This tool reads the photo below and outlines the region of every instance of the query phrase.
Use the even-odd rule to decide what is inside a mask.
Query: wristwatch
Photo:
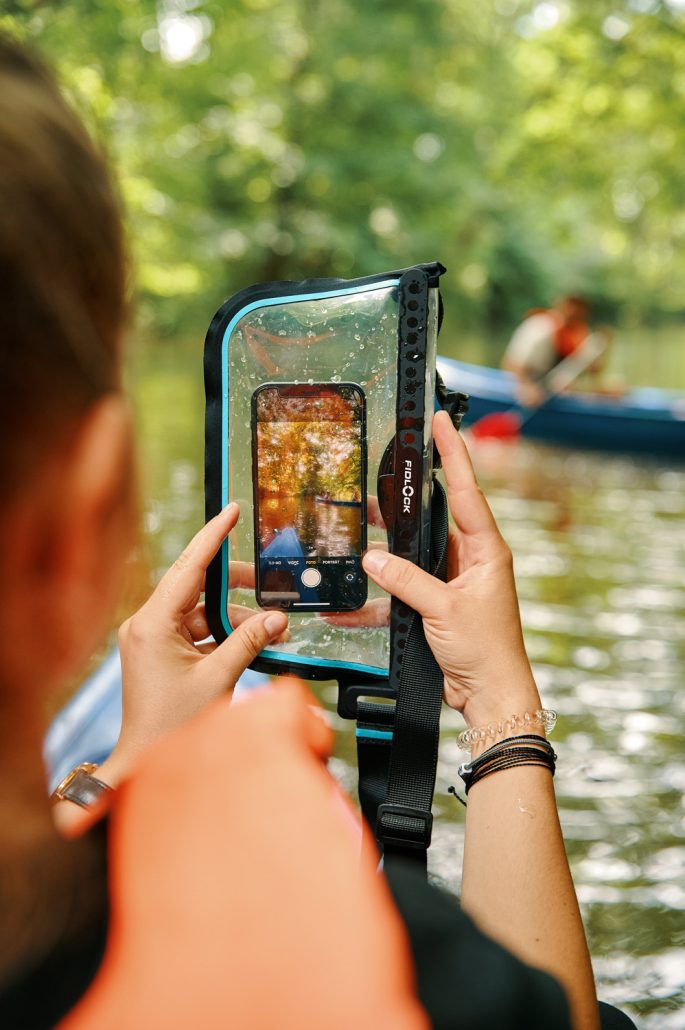
[[[92,806],[106,793],[112,790],[110,786],[92,775],[98,767],[93,763],[82,763],[67,774],[52,793],[51,798],[53,803],[63,800],[68,800],[86,809]]]

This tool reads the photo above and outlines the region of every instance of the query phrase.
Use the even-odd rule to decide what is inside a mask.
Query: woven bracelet
[[[508,737],[491,745],[477,757],[462,765],[467,765],[471,767],[475,767],[488,757],[492,757],[502,751],[513,747],[525,745],[534,745],[542,748],[552,753],[552,746],[546,738],[538,734],[531,733]]]
[[[556,757],[552,746],[545,737],[533,734],[522,735],[509,737],[490,746],[476,758],[462,764],[459,771],[466,773],[477,770],[497,756],[514,748],[525,747],[532,747],[555,759]]]
[[[498,743],[471,762],[462,764],[459,769],[459,775],[464,783],[467,796],[472,786],[492,773],[521,766],[530,765],[548,768],[553,776],[555,772],[556,754],[547,740],[542,737],[529,735],[524,737],[514,737]]]

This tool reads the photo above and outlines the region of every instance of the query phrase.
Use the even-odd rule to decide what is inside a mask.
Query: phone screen
[[[297,610],[344,611],[356,609],[366,601],[367,582],[360,562],[366,543],[366,453],[365,398],[362,388],[354,383],[266,384],[253,394],[253,466],[256,566],[256,597],[259,605]]]

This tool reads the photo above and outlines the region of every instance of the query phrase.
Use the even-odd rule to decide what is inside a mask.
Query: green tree
[[[17,0],[5,4],[0,24],[35,40],[60,69],[64,83],[106,142],[119,169],[130,226],[141,323],[159,335],[201,331],[224,296],[254,280],[325,275],[354,275],[439,257],[451,271],[445,283],[449,333],[466,322],[509,327],[526,309],[570,288],[589,292],[608,316],[622,305],[635,317],[678,316],[685,307],[683,182],[679,167],[684,139],[685,54],[682,11],[662,0],[420,0],[409,3],[295,0],[71,0],[53,4]]]

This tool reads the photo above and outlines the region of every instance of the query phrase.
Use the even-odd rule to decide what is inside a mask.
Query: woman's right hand
[[[252,611],[231,606],[232,634],[219,645],[211,640],[204,605],[200,601],[209,564],[239,519],[238,505],[232,503],[202,528],[163,577],[146,604],[120,627],[119,639],[122,668],[123,716],[121,735],[113,753],[97,774],[113,785],[127,774],[141,753],[159,738],[197,714],[216,698],[230,694],[238,679],[261,650],[287,633],[287,615],[280,611]],[[237,563],[232,572],[241,586],[253,582],[253,567],[244,563]]]
[[[409,562],[379,550],[368,550],[363,561],[365,571],[377,584],[421,614],[427,641],[445,676],[445,702],[463,714],[469,726],[478,726],[540,708],[540,700],[525,650],[513,572],[512,555],[477,484],[466,446],[446,412],[436,413],[433,425],[434,439],[441,456],[447,487],[448,503],[457,528],[451,528],[448,549],[448,582],[443,583]]]

